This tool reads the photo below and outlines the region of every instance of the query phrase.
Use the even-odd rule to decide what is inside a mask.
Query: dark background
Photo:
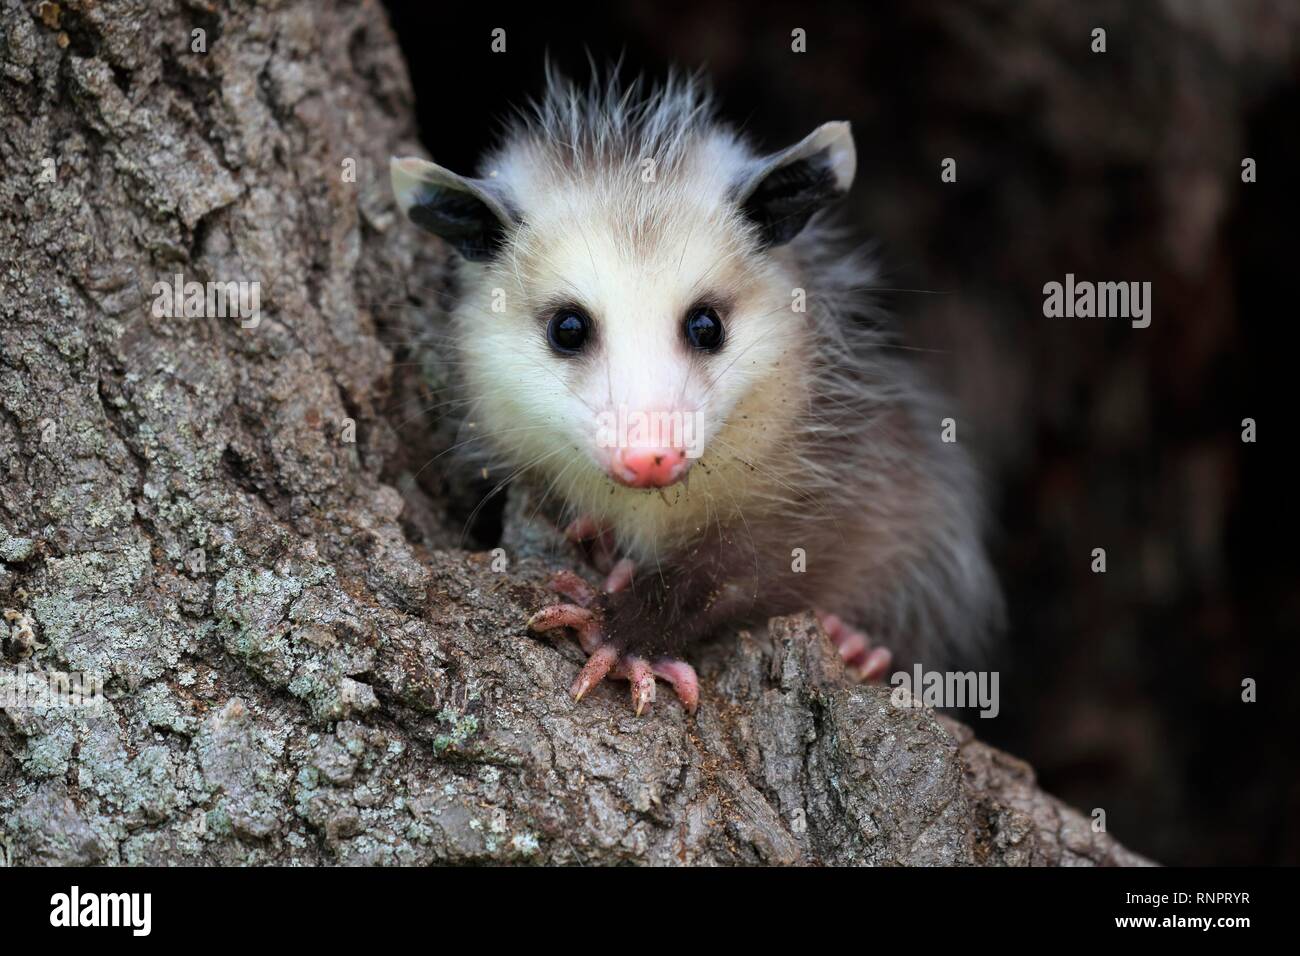
[[[1296,227],[1285,189],[1300,167],[1300,5],[1281,2],[792,4],[635,2],[509,12],[497,5],[389,1],[387,6],[410,64],[424,145],[442,165],[469,173],[509,110],[539,92],[546,54],[574,78],[621,56],[627,71],[661,76],[669,63],[707,68],[728,117],[769,148],[785,147],[827,119],[852,120],[860,159],[855,187],[842,214],[880,248],[889,288],[921,291],[885,294],[920,362],[959,403],[961,440],[973,446],[988,480],[997,519],[993,553],[1009,599],[1011,626],[994,662],[1002,681],[1000,718],[972,721],[981,737],[1031,761],[1045,787],[1085,810],[1105,808],[1109,830],[1131,847],[1167,864],[1300,862],[1300,750],[1292,717],[1300,610],[1300,527],[1293,495]],[[1045,319],[1043,284],[1071,272],[1081,279],[1153,282],[1153,324],[1136,330],[1124,319]],[[1090,572],[1092,548],[1106,548],[1108,573]],[[1107,53],[1090,52],[1092,28],[1107,29]],[[942,158],[957,159],[957,183],[940,182]],[[1257,159],[1258,183],[1241,183],[1240,162]],[[1241,702],[1241,681],[1256,679],[1260,703]],[[1257,419],[1258,443],[1239,440],[1244,417]],[[489,51],[494,27],[507,30],[507,53]],[[791,53],[790,32],[807,30],[807,53]]]

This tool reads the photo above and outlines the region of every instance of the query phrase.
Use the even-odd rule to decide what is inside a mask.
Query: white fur
[[[809,320],[790,309],[798,275],[781,257],[759,252],[731,197],[738,178],[758,158],[712,119],[712,110],[696,83],[677,81],[636,108],[620,95],[611,113],[605,100],[583,99],[566,87],[553,88],[541,111],[486,163],[493,180],[504,185],[523,220],[501,262],[473,268],[455,315],[470,392],[481,397],[474,414],[508,461],[533,465],[545,487],[575,512],[612,524],[625,548],[644,560],[693,533],[704,522],[735,514],[756,496],[779,493],[745,463],[764,459],[787,435],[807,398],[806,355],[792,331]],[[597,414],[619,409],[701,412],[706,450],[685,484],[651,492],[613,485],[594,442]],[[595,364],[556,358],[543,336],[547,305],[554,302],[578,303],[594,318],[600,342]],[[725,350],[701,362],[681,346],[681,323],[692,304],[720,294],[730,299]],[[493,290],[503,290],[507,311],[492,313]],[[654,182],[643,181],[646,160],[653,163]]]

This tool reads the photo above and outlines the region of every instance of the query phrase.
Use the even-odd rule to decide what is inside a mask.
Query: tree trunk
[[[706,653],[702,709],[691,719],[665,693],[649,718],[635,719],[618,687],[602,688],[576,707],[564,692],[582,657],[577,647],[528,635],[522,622],[547,596],[541,584],[556,563],[546,530],[508,515],[505,574],[438,525],[438,485],[413,480],[439,439],[426,382],[393,359],[415,315],[433,311],[444,267],[440,245],[397,221],[387,187],[387,156],[416,150],[407,74],[381,8],[375,2],[113,3],[0,1],[0,214],[0,474],[0,600],[8,623],[2,670],[11,693],[0,716],[0,858],[14,864],[133,863],[1141,863],[1088,820],[1037,789],[1030,769],[930,711],[893,708],[886,691],[851,686],[812,618],[787,618]],[[167,317],[154,283],[259,282],[258,317]],[[85,675],[104,684],[95,707],[23,706],[12,690],[54,674]]]

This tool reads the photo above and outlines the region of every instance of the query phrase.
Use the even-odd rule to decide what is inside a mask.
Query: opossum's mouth
[[[625,487],[647,489],[667,487],[685,479],[693,461],[682,448],[634,447],[609,449],[606,462],[606,472],[613,481]]]

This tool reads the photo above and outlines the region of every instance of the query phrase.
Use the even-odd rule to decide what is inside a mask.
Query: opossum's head
[[[848,191],[856,161],[848,123],[827,123],[787,150],[761,157],[709,117],[708,102],[692,84],[671,86],[634,106],[609,92],[580,98],[553,90],[534,121],[523,125],[488,162],[482,178],[469,179],[419,159],[393,160],[393,190],[409,219],[449,241],[468,263],[454,325],[477,415],[519,466],[534,462],[551,474],[574,467],[633,488],[662,487],[680,481],[706,449],[715,459],[760,453],[766,421],[800,399],[797,386],[811,331],[795,264],[786,247],[819,208]]]

